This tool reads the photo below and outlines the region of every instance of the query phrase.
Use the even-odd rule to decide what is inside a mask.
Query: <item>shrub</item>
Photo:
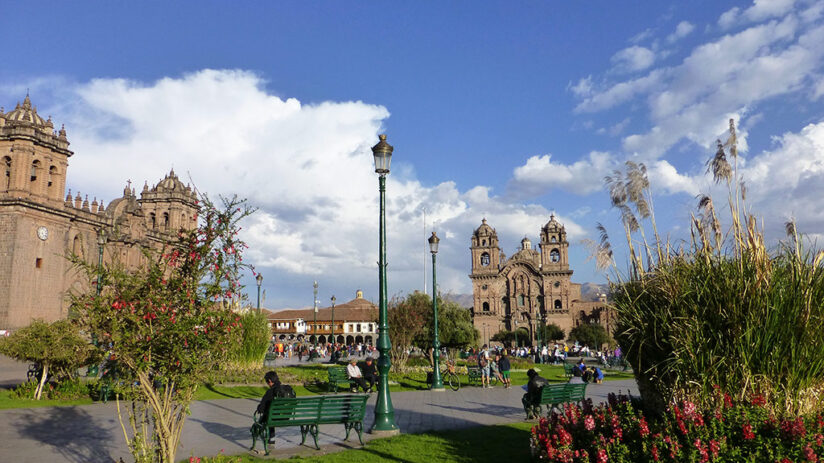
[[[747,211],[743,183],[738,175],[735,127],[730,120],[730,138],[724,143],[718,141],[718,152],[708,164],[717,182],[727,183],[730,227],[725,235],[712,198],[703,195],[699,200],[698,214],[691,219],[692,240],[678,250],[660,239],[655,223],[645,166],[628,162],[626,175],[617,170],[607,181],[613,204],[621,212],[629,253],[630,268],[611,288],[616,316],[615,336],[635,373],[645,407],[660,413],[674,400],[688,400],[705,406],[711,395],[713,384],[739,399],[757,393],[763,394],[770,408],[779,417],[824,410],[824,402],[820,398],[824,388],[824,330],[824,252],[805,252],[793,223],[786,224],[789,242],[769,251],[758,219]],[[597,256],[611,258],[611,249],[602,226],[602,242],[595,245]],[[655,243],[648,244],[643,221],[651,223]]]
[[[824,454],[824,419],[818,414],[783,420],[770,413],[763,396],[754,395],[737,402],[718,388],[712,396],[712,406],[703,410],[693,403],[685,401],[668,408],[662,418],[645,417],[627,396],[609,395],[609,403],[593,408],[590,398],[580,407],[573,404],[565,405],[562,414],[554,411],[532,428],[531,447],[535,458],[542,461],[575,462],[704,462],[818,461]]]

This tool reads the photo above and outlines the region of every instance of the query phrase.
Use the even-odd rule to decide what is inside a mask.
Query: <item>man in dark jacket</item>
[[[371,392],[375,385],[378,381],[379,375],[376,365],[372,357],[367,357],[364,364],[361,367],[362,375],[365,381],[369,384],[369,388],[368,392]]]
[[[527,373],[528,378],[527,391],[522,398],[522,403],[528,419],[537,418],[541,413],[541,408],[540,401],[542,389],[545,385],[549,384],[547,380],[539,375],[534,369],[530,369]]]
[[[505,388],[511,387],[510,372],[511,365],[505,351],[499,356],[498,366]]]
[[[270,403],[277,395],[280,385],[279,377],[275,371],[269,371],[264,375],[264,380],[269,389],[266,391],[257,407],[257,412],[260,416],[260,420],[266,420],[265,414],[267,413]],[[269,435],[268,444],[274,444],[275,440],[275,428],[269,428]]]

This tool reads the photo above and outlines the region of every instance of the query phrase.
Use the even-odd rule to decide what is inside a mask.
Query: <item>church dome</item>
[[[488,225],[486,219],[484,218],[481,225],[474,231],[474,236],[479,237],[483,236],[484,237],[493,236],[496,234],[494,229]]]
[[[558,222],[553,214],[552,214],[549,222],[544,225],[543,230],[549,232],[555,232],[564,231],[564,226]]]
[[[32,106],[29,96],[27,94],[22,105],[18,103],[15,108],[15,109],[3,115],[7,122],[21,122],[31,124],[40,128],[44,128],[50,125],[53,126],[50,121],[45,120],[37,114],[37,108]]]
[[[186,187],[179,179],[172,168],[172,171],[161,180],[156,187],[157,190],[176,191],[180,192],[184,192]]]

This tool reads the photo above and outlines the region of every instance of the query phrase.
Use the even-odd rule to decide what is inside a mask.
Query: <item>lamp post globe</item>
[[[386,140],[386,134],[380,134],[378,143],[372,149],[375,165],[375,171],[379,176],[379,306],[378,338],[377,345],[379,356],[377,364],[379,376],[377,399],[374,411],[375,420],[371,432],[380,435],[390,435],[399,433],[399,428],[395,423],[393,407],[389,390],[388,379],[391,362],[389,355],[391,347],[389,336],[387,305],[386,256],[385,192],[386,186],[386,176],[389,170],[393,148]]]
[[[260,314],[261,308],[261,287],[263,279],[262,274],[258,273],[255,279],[256,279],[257,289],[257,310]]]
[[[437,291],[436,270],[436,255],[438,251],[439,239],[434,231],[428,241],[432,257],[433,296],[432,297],[434,338],[433,336],[433,365],[432,390],[437,390],[441,391],[445,390],[441,376],[439,363],[440,353],[440,347],[438,321]]]

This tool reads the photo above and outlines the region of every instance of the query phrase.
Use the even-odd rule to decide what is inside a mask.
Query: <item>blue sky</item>
[[[569,230],[574,282],[603,281],[579,241],[595,237],[595,223],[603,223],[610,232],[622,267],[620,224],[602,187],[604,176],[630,159],[649,167],[659,225],[675,240],[684,238],[697,193],[719,193],[705,174],[705,164],[732,117],[740,128],[743,172],[753,210],[764,216],[768,237],[777,241],[784,221],[795,217],[800,230],[818,239],[824,227],[824,26],[824,4],[810,0],[749,1],[445,2],[152,2],[41,2],[36,9],[23,2],[6,2],[0,22],[0,38],[6,45],[0,72],[0,104],[8,110],[29,91],[40,113],[66,125],[73,150],[67,187],[111,202],[129,180],[156,183],[171,167],[209,193],[237,193],[261,208],[243,232],[251,247],[247,257],[263,273],[268,307],[310,306],[313,279],[320,281],[320,299],[348,300],[359,287],[373,300],[377,293],[377,183],[368,149],[384,131],[396,149],[389,184],[389,292],[396,295],[423,288],[426,264],[423,212],[442,238],[438,274],[442,292],[469,293],[469,236],[484,216],[498,230],[504,252],[511,256],[524,234],[537,243],[540,228],[553,210]]]

